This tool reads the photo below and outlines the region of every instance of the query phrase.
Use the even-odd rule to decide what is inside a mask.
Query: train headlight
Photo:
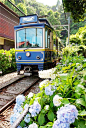
[[[40,59],[40,56],[35,57],[38,59]]]
[[[19,61],[21,58],[21,56],[18,56]]]
[[[26,56],[29,57],[30,56],[30,52],[26,52]]]

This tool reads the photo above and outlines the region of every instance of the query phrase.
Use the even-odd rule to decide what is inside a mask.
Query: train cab
[[[34,15],[24,16],[20,17],[20,21],[19,25],[14,27],[15,33],[15,55],[16,59],[17,69],[18,74],[19,74],[21,69],[24,69],[24,72],[31,74],[32,71],[36,69],[37,70],[41,70],[49,68],[53,65],[55,64],[55,55],[53,51],[53,45],[54,47],[53,40],[53,29],[47,19],[43,18],[38,18],[38,17],[35,13]]]

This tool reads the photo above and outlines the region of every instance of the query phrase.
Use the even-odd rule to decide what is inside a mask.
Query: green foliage
[[[85,58],[86,56],[86,46],[82,45],[76,46],[70,46],[70,45],[62,49],[62,53],[64,57],[64,55],[67,56],[71,55],[72,56],[82,54]]]
[[[70,41],[69,39],[70,44],[81,44],[81,39],[80,39],[78,34],[74,35],[70,35]]]
[[[78,32],[77,33],[80,37],[83,44],[86,45],[86,25],[83,27],[79,28]]]
[[[43,125],[45,121],[44,114],[39,114],[38,119],[38,121],[39,125]]]
[[[77,45],[82,44],[86,45],[86,26],[80,28],[79,29],[75,35],[70,35],[70,41],[69,39],[70,44],[79,44]]]
[[[14,49],[10,49],[10,53],[12,58],[11,63],[11,68],[14,72],[16,70],[16,66],[15,53],[15,49],[13,48]]]
[[[71,12],[71,15],[74,20],[75,21],[79,21],[83,20],[85,16],[84,15],[86,11],[86,1],[80,0],[76,1],[78,0],[73,0],[69,2],[68,0],[61,0],[63,1],[64,9],[66,12]]]
[[[75,34],[76,34],[80,27],[84,27],[86,24],[86,20],[85,22],[86,18],[84,21],[76,22],[73,21],[71,17],[70,22],[70,35]],[[67,21],[68,17],[68,14],[66,13],[64,13],[63,5],[60,5],[58,9],[58,11],[60,14],[60,20],[61,24],[66,25],[64,24],[68,24],[68,19]],[[62,40],[65,46],[65,41],[68,36],[68,32],[66,30],[61,30],[61,37],[60,37]],[[63,29],[63,27],[61,28]]]
[[[52,25],[59,25],[60,23],[60,19],[59,21],[60,15],[57,11],[55,12],[54,12],[51,10],[49,10],[47,14],[48,14],[48,19]],[[60,36],[60,32],[58,32],[60,31],[56,32],[58,36]],[[60,28],[59,26],[56,30],[59,28]]]
[[[27,15],[27,11],[26,6],[22,3],[20,3],[16,6]]]
[[[55,120],[54,119],[54,113],[51,111],[49,111],[47,117],[48,115],[48,119],[51,121]]]
[[[15,57],[15,50],[13,49],[9,50],[11,51],[1,50],[0,51],[0,69],[4,75],[5,74],[16,70],[16,66]]]

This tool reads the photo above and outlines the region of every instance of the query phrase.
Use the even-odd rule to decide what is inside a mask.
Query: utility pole
[[[68,44],[69,46],[69,42],[70,34],[70,15],[68,18]]]

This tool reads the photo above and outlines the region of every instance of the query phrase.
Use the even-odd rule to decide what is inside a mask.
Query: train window
[[[49,30],[45,29],[45,47],[48,48],[48,31]]]
[[[17,30],[16,37],[17,35],[16,41],[17,39],[16,43],[17,41],[17,48],[21,48],[24,47],[25,43],[25,29],[23,29],[18,31]]]
[[[50,30],[49,29],[45,29],[45,46],[46,48],[50,48]]]
[[[27,28],[26,31],[26,41],[28,45],[26,46],[29,47],[33,48],[36,47],[42,47],[42,36],[43,34],[42,29],[38,28]]]
[[[50,30],[48,30],[48,48],[50,48]]]
[[[42,48],[43,46],[43,29],[39,28],[25,28],[27,29],[23,29],[22,31],[20,30],[21,31],[17,31],[17,49],[18,47],[21,48],[38,48],[36,47]],[[21,37],[22,39],[23,37],[22,41],[18,39]],[[21,45],[19,45],[20,42]],[[22,43],[23,42],[25,43]]]

